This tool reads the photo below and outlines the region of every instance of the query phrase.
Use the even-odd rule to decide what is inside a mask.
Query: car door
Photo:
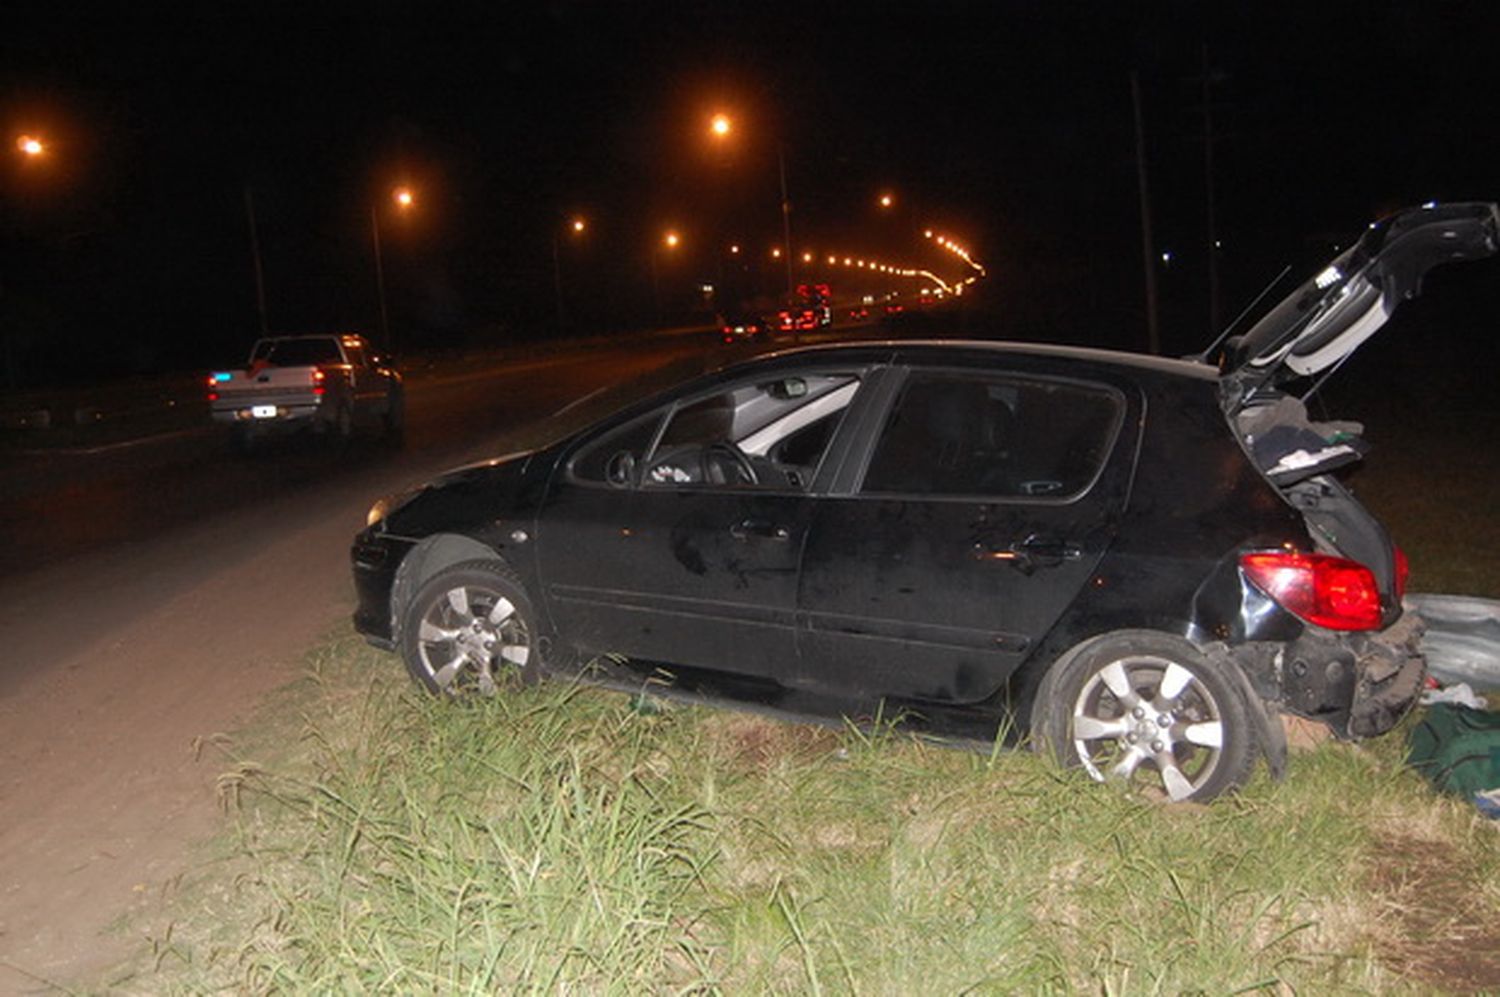
[[[1023,371],[909,370],[861,461],[816,510],[804,554],[798,600],[800,661],[779,677],[785,684],[853,695],[956,703],[980,701],[995,692],[1086,583],[1114,534],[1127,493],[1136,441],[1120,427],[1139,418],[1140,405],[1129,390],[1108,382]]]
[[[547,597],[566,636],[587,650],[751,675],[772,676],[796,653],[795,620],[799,559],[814,505],[809,493],[831,432],[857,386],[851,375],[786,378],[812,390],[800,397],[772,398],[762,383],[727,385],[688,397],[584,448],[549,500],[541,526]]]

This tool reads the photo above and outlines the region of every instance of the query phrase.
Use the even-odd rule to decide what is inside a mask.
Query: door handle
[[[1058,563],[1064,560],[1077,560],[1081,555],[1081,550],[1077,544],[1058,538],[1048,537],[1032,534],[1022,541],[1013,545],[1010,549],[1039,563],[1046,562]]]
[[[775,541],[788,541],[790,534],[788,529],[763,520],[745,519],[730,528],[730,535],[738,541],[745,542],[752,538],[769,539]]]
[[[978,559],[1010,563],[1024,572],[1029,573],[1039,567],[1054,567],[1066,560],[1078,560],[1082,554],[1080,546],[1073,542],[1032,533],[1024,539],[1007,545],[997,541],[979,541],[974,544],[974,556]]]

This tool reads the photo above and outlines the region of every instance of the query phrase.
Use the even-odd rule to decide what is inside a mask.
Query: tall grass
[[[1410,902],[1384,873],[1433,855],[1454,857],[1474,886],[1464,922],[1496,921],[1497,840],[1464,809],[1436,799],[1401,767],[1397,740],[1362,748],[1331,745],[1297,758],[1285,783],[1257,780],[1241,796],[1207,807],[1162,805],[1102,788],[1025,752],[969,753],[910,739],[896,727],[843,731],[691,707],[646,708],[622,695],[550,683],[470,705],[431,700],[410,690],[395,661],[344,637],[323,650],[297,701],[302,713],[236,759],[222,783],[235,820],[224,864],[208,868],[150,961],[119,982],[121,989],[248,992],[933,993],[1065,993],[1429,991],[1452,982],[1410,952]]]

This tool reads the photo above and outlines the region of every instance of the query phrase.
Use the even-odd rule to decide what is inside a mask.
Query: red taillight
[[[1395,584],[1397,600],[1403,598],[1406,590],[1410,572],[1410,568],[1408,559],[1401,547],[1397,546],[1394,549]]]
[[[312,388],[314,395],[324,395],[325,389],[326,373],[321,369],[314,369],[311,374]]]
[[[1307,622],[1330,629],[1347,631],[1379,629],[1382,617],[1379,591],[1373,572],[1357,562],[1322,554],[1307,554],[1285,551],[1242,553],[1239,563],[1247,578],[1284,608]]]

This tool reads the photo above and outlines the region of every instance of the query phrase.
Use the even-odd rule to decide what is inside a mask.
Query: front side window
[[[575,480],[626,488],[635,482],[636,470],[655,436],[663,414],[659,411],[633,420],[611,430],[585,446],[571,462],[570,473]]]
[[[802,491],[811,483],[841,419],[859,386],[858,377],[847,374],[804,374],[742,384],[681,403],[670,413],[660,438],[640,475],[642,487],[755,488]]]
[[[893,406],[867,467],[861,493],[878,494],[1068,499],[1084,492],[1096,477],[1113,444],[1124,407],[1117,391],[1100,385],[1016,376],[987,376],[926,372],[911,375]]]

